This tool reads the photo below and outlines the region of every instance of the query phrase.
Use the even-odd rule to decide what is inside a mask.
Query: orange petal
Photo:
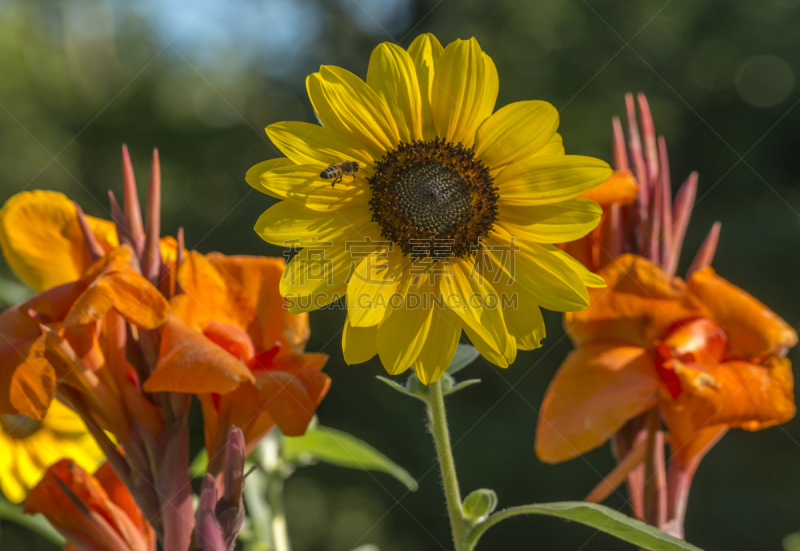
[[[15,306],[0,314],[0,386],[0,414],[23,414],[36,419],[43,419],[55,392],[55,373],[52,367],[43,357],[43,342],[37,330],[39,324],[19,306]]]
[[[684,391],[677,399],[678,406],[682,406],[691,417],[694,425],[699,427],[723,424],[729,427],[738,427],[755,430],[786,422],[794,416],[795,408],[793,393],[793,379],[790,360],[782,357],[773,357],[764,365],[740,361],[733,361],[708,365],[675,363],[674,369]]]
[[[330,377],[318,371],[304,370],[293,374],[280,371],[263,371],[256,374],[263,405],[268,411],[285,436],[299,436],[305,433],[306,429],[314,414],[317,406],[327,392],[330,385]]]
[[[87,473],[72,460],[64,459],[49,468],[43,479],[29,494],[22,509],[28,514],[43,513],[55,527],[64,532],[77,535],[80,539],[96,545],[98,549],[113,549],[123,551],[145,551],[149,549],[141,534],[124,512],[110,500],[108,495],[95,477]]]
[[[766,356],[793,346],[797,343],[797,334],[790,326],[757,299],[717,275],[711,266],[692,274],[687,284],[689,292],[700,300],[711,313],[712,317],[721,324],[728,335],[730,343],[729,351],[731,355],[746,359]]]
[[[9,265],[18,277],[38,292],[65,283],[78,280],[91,263],[84,241],[84,236],[77,219],[76,210],[73,203],[63,194],[50,191],[22,192],[9,199],[0,211],[0,246]],[[88,216],[88,222],[104,249],[108,250],[117,245],[116,232],[113,223]]]
[[[222,323],[230,323],[247,332],[256,315],[252,303],[240,285],[221,271],[204,255],[191,250],[178,269],[178,279],[185,293],[175,297],[171,302],[173,312],[192,328],[202,329],[212,320]]]
[[[596,202],[605,210],[612,204],[626,205],[632,203],[635,199],[638,193],[638,185],[633,175],[628,171],[615,171],[612,175],[605,183],[582,194],[578,197],[589,199]]]
[[[619,339],[645,347],[651,347],[654,341],[670,326],[677,321],[708,315],[701,304],[687,293],[685,284],[679,279],[670,277],[657,266],[644,258],[626,253],[598,272],[608,284],[608,288],[589,288],[590,306],[585,311],[565,314],[564,325],[574,342],[580,343],[595,339]]]
[[[281,355],[291,352],[302,353],[310,334],[308,314],[304,313],[294,315],[289,312],[279,290],[279,282],[286,265],[283,258],[248,256],[227,256],[217,253],[212,253],[207,256],[219,270],[239,284],[257,311],[259,335],[253,334],[257,349],[263,350],[270,347],[276,342],[289,346],[282,346]]]
[[[624,425],[628,420],[653,406],[657,399],[658,381],[654,366],[644,349],[619,342],[596,342],[582,345],[568,356],[549,385],[540,412],[536,433],[535,450],[541,460],[552,463],[566,460],[599,446]]]
[[[222,394],[230,392],[243,382],[255,380],[245,365],[219,346],[197,331],[189,327],[176,316],[170,316],[161,331],[162,340],[158,362],[153,372],[144,384],[144,389],[149,392],[169,391],[191,393],[217,393]]]
[[[106,492],[111,502],[121,509],[131,521],[135,527],[139,530],[147,541],[155,545],[156,537],[153,529],[144,517],[139,507],[125,484],[119,478],[111,466],[107,461],[95,472],[94,476]]]
[[[144,329],[155,329],[165,322],[169,314],[170,308],[169,304],[162,294],[147,280],[130,268],[126,267],[118,271],[113,272],[105,276],[100,280],[100,284],[105,287],[113,300],[114,308],[131,324]]]

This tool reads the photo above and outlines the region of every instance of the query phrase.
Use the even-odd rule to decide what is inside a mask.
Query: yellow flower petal
[[[91,262],[82,231],[78,222],[74,205],[64,194],[48,191],[35,191],[17,194],[7,201],[0,212],[0,246],[10,267],[21,280],[37,291],[43,290],[79,279]],[[116,233],[112,223],[94,218],[86,217],[101,243],[107,251],[116,245]]]
[[[348,176],[334,186],[331,181],[320,178],[320,165],[294,165],[285,167],[280,167],[261,173],[257,178],[253,187],[276,198],[293,201],[313,210],[322,211],[328,211],[343,208],[357,204],[366,204],[371,196],[368,183],[364,180],[364,174],[357,174],[355,178]]]
[[[364,327],[353,327],[348,320],[345,324],[342,337],[342,345],[344,358],[347,364],[351,365],[366,362],[372,358],[378,353],[377,346],[377,336],[378,326]]]
[[[559,133],[555,133],[547,144],[541,149],[534,154],[537,156],[563,156],[565,153],[562,137]]]
[[[383,99],[396,123],[400,139],[405,142],[422,139],[422,118],[420,89],[417,78],[414,62],[408,52],[395,44],[387,43],[382,43],[373,50],[370,60],[366,80],[367,84]]]
[[[461,322],[457,314],[448,307],[435,304],[432,310],[431,326],[426,340],[414,364],[415,372],[422,383],[427,385],[439,379],[445,372],[455,353],[461,333]]]
[[[553,137],[558,127],[559,121],[558,111],[548,102],[534,100],[510,104],[500,109],[492,115],[478,128],[475,140],[475,155],[493,170],[514,162],[519,162],[535,154],[548,144]]]
[[[290,301],[315,295],[324,295],[316,300],[322,300],[331,295],[332,291],[346,282],[360,259],[354,257],[344,241],[340,242],[329,242],[318,247],[314,246],[305,248],[296,254],[288,264],[280,283],[280,293]],[[315,306],[307,310],[313,310],[321,306]]]
[[[426,340],[430,329],[432,318],[432,309],[421,306],[421,301],[426,300],[430,296],[429,281],[426,275],[421,274],[419,284],[414,285],[410,278],[405,278],[406,287],[399,292],[405,301],[402,305],[391,308],[378,326],[377,337],[377,347],[379,356],[384,367],[390,374],[395,375],[403,372],[411,366],[417,358]],[[412,301],[419,301],[415,307]]]
[[[388,310],[392,295],[398,292],[399,279],[397,273],[391,269],[389,261],[389,253],[384,249],[374,253],[360,261],[354,271],[347,288],[348,322],[354,327],[367,327],[376,325],[382,321]]]
[[[475,38],[467,40],[457,40],[446,47],[436,67],[436,74],[431,94],[431,111],[437,135],[453,143],[461,143],[466,147],[473,146],[476,130],[492,113],[496,101],[499,83],[496,69],[490,58],[484,54]]]
[[[547,245],[542,245],[572,268],[587,288],[605,288],[607,285],[603,277],[592,272],[577,260],[565,252],[556,247]]]
[[[586,287],[573,267],[554,252],[555,247],[549,248],[536,243],[515,240],[500,226],[495,226],[495,232],[487,239],[488,251],[498,265],[508,265],[508,259],[502,256],[504,252],[511,252],[513,257],[513,266],[508,266],[514,278],[535,299],[537,304],[547,309],[559,311],[574,311],[583,310],[589,306],[589,299]],[[519,247],[519,249],[509,251],[510,247]]]
[[[495,183],[499,190],[498,205],[540,205],[572,199],[584,192],[605,182],[612,175],[612,169],[604,161],[590,157],[568,155],[566,156],[535,156],[509,165],[496,176]]]
[[[584,199],[571,199],[565,201],[544,205],[527,206],[513,205],[500,205],[498,212],[498,217],[508,229],[511,234],[521,240],[532,241],[540,243],[559,243],[572,241],[583,237],[596,227],[600,221],[602,214],[602,210],[597,203]]]
[[[311,101],[322,124],[334,131],[357,140],[369,149],[373,158],[381,158],[381,152],[394,148],[399,142],[397,127],[387,106],[374,90],[353,74],[341,68],[330,66],[322,66],[319,72],[309,76],[307,80],[307,88]]]
[[[540,308],[529,298],[529,294],[519,285],[511,285],[509,302],[515,300],[511,306],[503,309],[503,314],[509,334],[515,338],[517,348],[523,350],[532,350],[542,346],[541,342],[546,336],[545,324]]]
[[[500,367],[507,367],[516,357],[516,348],[513,337],[508,334],[500,303],[500,297],[488,280],[479,273],[473,273],[475,264],[462,261],[447,263],[451,268],[451,276],[443,278],[442,290],[447,306],[453,310],[462,321],[462,327],[471,341],[483,356]]]
[[[248,170],[245,176],[245,179],[248,184],[255,189],[263,193],[271,194],[268,190],[264,189],[260,182],[262,176],[274,169],[280,167],[294,165],[291,161],[284,157],[264,161],[255,165]]]
[[[372,163],[373,159],[372,153],[365,148],[359,141],[347,135],[339,133],[326,127],[303,122],[278,122],[266,128],[267,134],[272,141],[288,158],[293,164],[317,164],[326,166],[335,163],[348,160],[360,161],[362,165]],[[283,166],[290,164],[287,160]]]
[[[345,234],[352,231],[352,226],[361,227],[368,223],[370,212],[366,206],[356,206],[342,211],[324,212],[309,209],[297,203],[290,201],[283,201],[271,207],[260,216],[255,226],[256,232],[266,241],[274,244],[288,247],[293,246],[307,246],[303,243],[314,238],[321,242],[339,239]]]
[[[409,54],[414,61],[421,98],[422,135],[424,140],[431,140],[437,137],[431,113],[431,99],[436,66],[444,50],[437,38],[431,34],[424,34],[419,36],[413,41],[408,50]]]

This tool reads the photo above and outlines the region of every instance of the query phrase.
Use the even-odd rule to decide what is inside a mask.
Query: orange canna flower
[[[94,475],[87,473],[72,460],[64,459],[49,468],[45,476],[29,494],[24,503],[24,512],[31,514],[42,513],[69,542],[64,548],[65,551],[103,551],[112,549],[116,551],[155,551],[157,542],[154,530],[144,517],[128,489],[117,476],[109,463],[104,463]]]
[[[614,238],[620,227],[620,217],[626,214],[619,208],[631,204],[635,201],[639,191],[639,187],[635,178],[629,170],[616,170],[608,180],[596,188],[582,194],[580,198],[589,199],[599,204],[603,211],[600,222],[589,234],[577,240],[559,245],[561,249],[580,262],[590,270],[596,272],[623,251],[616,250]]]
[[[755,298],[716,275],[711,267],[694,273],[687,282],[667,276],[660,267],[636,255],[624,255],[599,272],[610,287],[590,291],[591,306],[585,311],[566,315],[564,324],[577,349],[566,358],[548,389],[541,409],[536,438],[536,452],[543,461],[554,462],[566,460],[604,443],[630,419],[658,405],[672,438],[673,457],[689,462],[720,432],[732,427],[755,430],[788,421],[794,416],[793,382],[789,360],[782,356],[798,341],[794,330]]]
[[[150,392],[168,391],[196,393],[202,404],[207,448],[212,464],[225,443],[232,424],[242,429],[248,448],[252,447],[276,424],[286,435],[302,435],[330,384],[330,378],[321,371],[328,357],[324,354],[303,352],[309,333],[308,314],[290,314],[279,291],[279,282],[286,263],[280,258],[229,256],[213,253],[207,256],[192,251],[178,268],[177,279],[183,292],[171,300],[173,315],[163,328],[159,363],[143,387]]]

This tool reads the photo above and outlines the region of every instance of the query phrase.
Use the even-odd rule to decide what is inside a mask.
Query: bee
[[[360,168],[359,163],[354,161],[344,161],[337,163],[331,164],[320,173],[320,177],[324,179],[335,179],[332,183],[332,188],[337,183],[341,182],[344,176],[351,176],[355,179],[355,174]]]

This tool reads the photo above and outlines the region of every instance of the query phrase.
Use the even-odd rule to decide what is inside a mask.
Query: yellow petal
[[[592,272],[581,263],[570,255],[556,247],[550,246],[544,246],[562,260],[575,271],[586,287],[593,288],[604,288],[607,286],[605,280],[599,275]]]
[[[371,359],[378,353],[377,346],[377,336],[378,326],[376,325],[369,327],[353,327],[348,320],[345,324],[342,337],[342,345],[344,358],[347,364],[351,365],[365,362]]]
[[[586,235],[599,224],[602,214],[602,210],[597,203],[584,199],[572,199],[545,205],[526,206],[514,205],[500,205],[498,212],[498,217],[508,229],[511,234],[521,240],[532,241],[540,243],[559,243],[573,241]]]
[[[435,303],[432,314],[431,326],[425,342],[414,364],[415,372],[422,383],[427,385],[439,379],[445,372],[455,353],[461,333],[461,323],[459,317],[454,311],[440,303]]]
[[[380,323],[388,310],[392,295],[398,292],[399,279],[395,271],[391,269],[389,261],[389,253],[384,249],[368,256],[359,262],[352,275],[347,288],[348,322],[355,327],[368,327]]]
[[[550,463],[564,461],[601,445],[631,418],[653,406],[657,398],[658,379],[655,369],[643,348],[628,346],[618,342],[610,341],[585,344],[570,353],[549,385],[540,410],[535,439],[536,455],[543,461]]]
[[[405,142],[422,139],[422,120],[420,88],[418,82],[414,63],[410,55],[403,49],[395,44],[387,43],[382,43],[373,50],[370,59],[366,82],[386,104],[396,123],[400,139]]]
[[[388,108],[381,98],[363,81],[348,71],[337,67],[323,66],[320,71],[309,76],[307,80],[307,87],[310,99],[320,120],[325,127],[356,140],[367,148],[373,158],[380,158],[382,153],[395,147],[399,141],[397,127]]]
[[[292,162],[286,158],[282,157],[268,160],[257,164],[250,168],[245,175],[245,179],[248,184],[255,189],[263,193],[272,194],[267,190],[260,184],[261,176],[278,167],[293,166]]]
[[[329,211],[359,204],[365,205],[371,197],[370,189],[364,174],[356,174],[355,177],[347,176],[340,182],[332,185],[331,180],[321,179],[320,174],[321,170],[319,165],[295,165],[286,167],[281,167],[259,174],[255,188],[276,198],[293,201],[313,210],[322,211]]]
[[[540,306],[554,311],[575,311],[584,309],[590,304],[586,287],[573,266],[564,261],[553,246],[517,240],[510,236],[504,228],[498,225],[487,241],[489,253],[498,265],[506,265],[516,281],[533,297]],[[509,265],[508,260],[501,255],[510,253],[514,265]]]
[[[500,367],[506,367],[515,359],[516,349],[513,337],[508,334],[501,307],[501,298],[487,279],[479,272],[475,272],[475,262],[448,262],[451,269],[450,276],[442,279],[442,293],[448,307],[452,309],[461,320],[463,329],[471,341],[483,356]]]
[[[431,99],[436,67],[444,49],[434,35],[428,33],[419,36],[413,41],[408,50],[415,67],[420,91],[423,140],[432,140],[436,137],[436,133],[431,113]]]
[[[296,301],[303,304],[303,297],[312,297],[320,295],[313,303],[306,311],[314,310],[328,303],[335,290],[347,282],[350,275],[361,259],[353,256],[346,244],[346,238],[341,241],[322,243],[317,246],[308,246],[296,254],[288,264],[280,283],[280,293],[291,302]]]
[[[520,286],[516,285],[511,288],[511,300],[517,299],[508,307],[503,309],[503,314],[509,334],[515,338],[517,348],[523,350],[532,350],[542,346],[541,341],[546,337],[546,330],[544,320],[540,309],[532,299],[528,300],[529,294]]]
[[[48,191],[35,191],[17,194],[7,201],[0,212],[0,245],[7,262],[16,275],[24,282],[39,291],[79,279],[91,262],[73,203],[64,194]],[[101,244],[108,250],[117,243],[112,223],[87,217]]]
[[[496,69],[490,58],[484,54],[475,38],[467,40],[457,40],[446,47],[436,67],[436,73],[431,94],[431,111],[437,135],[453,143],[461,143],[466,147],[473,146],[476,130],[492,113],[496,101],[499,83]]]
[[[267,134],[274,144],[295,164],[311,164],[327,166],[333,163],[349,160],[361,161],[362,166],[373,162],[372,154],[357,140],[346,134],[339,133],[329,128],[304,122],[278,122],[266,128]],[[287,160],[283,166],[289,164]]]
[[[361,228],[369,223],[370,213],[369,208],[365,205],[359,205],[338,211],[326,212],[309,209],[292,201],[282,201],[271,207],[260,216],[255,226],[255,230],[265,241],[286,247],[299,246],[306,246],[305,242],[316,238],[320,243],[340,239],[346,233],[350,233],[354,224]]]
[[[500,109],[486,120],[477,131],[475,142],[475,155],[493,170],[515,162],[521,161],[537,153],[553,138],[559,123],[558,111],[548,102],[533,100],[510,104]]]
[[[565,153],[562,137],[559,133],[555,133],[547,144],[541,149],[534,154],[537,156],[563,156]]]
[[[377,336],[377,347],[379,356],[384,367],[390,374],[395,375],[401,373],[410,367],[417,358],[426,340],[431,325],[432,315],[432,309],[422,302],[429,299],[430,288],[427,275],[421,275],[419,283],[415,286],[411,280],[406,281],[407,287],[400,292],[404,300],[403,304],[390,309],[378,327]]]
[[[568,155],[566,156],[534,156],[509,165],[496,176],[495,183],[499,190],[498,205],[520,205],[525,206],[546,204],[571,199],[604,182],[611,176],[612,171],[608,164],[601,160],[590,157]]]

